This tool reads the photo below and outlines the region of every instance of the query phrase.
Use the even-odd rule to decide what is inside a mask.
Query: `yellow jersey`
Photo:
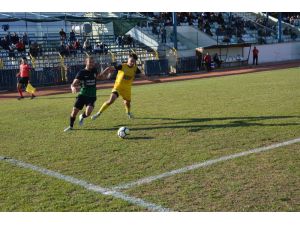
[[[118,71],[114,87],[115,89],[122,88],[130,88],[135,77],[135,75],[140,73],[141,72],[137,66],[135,65],[131,67],[128,66],[127,63],[123,63],[123,64],[116,66],[116,68]]]

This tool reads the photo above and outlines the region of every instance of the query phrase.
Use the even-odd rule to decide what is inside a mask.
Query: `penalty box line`
[[[218,158],[201,162],[177,169],[157,175],[153,176],[146,177],[132,182],[121,184],[117,186],[112,187],[111,189],[118,191],[120,190],[124,190],[132,188],[146,184],[169,177],[179,174],[194,170],[201,168],[203,168],[222,162],[242,157],[247,156],[251,154],[254,154],[268,151],[281,147],[289,145],[300,142],[300,138],[296,138],[296,139],[289,140],[284,142],[278,143],[263,147],[256,148],[238,153],[228,155]]]
[[[90,191],[102,194],[102,195],[111,196],[116,198],[121,199],[132,204],[145,208],[151,211],[166,212],[171,211],[170,209],[148,202],[140,198],[133,197],[123,193],[109,188],[105,188],[94,184],[89,183],[83,180],[78,179],[74,177],[66,175],[31,164],[14,159],[8,157],[0,156],[0,161],[1,161],[17,166],[21,168],[29,169],[31,170],[47,176],[56,178],[63,181],[80,186],[89,191]]]

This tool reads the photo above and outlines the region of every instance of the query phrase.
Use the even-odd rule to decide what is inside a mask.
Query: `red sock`
[[[18,88],[18,91],[20,95],[20,97],[23,97],[22,90],[21,88]]]

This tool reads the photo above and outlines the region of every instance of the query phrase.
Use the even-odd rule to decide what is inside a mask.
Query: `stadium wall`
[[[273,62],[284,61],[292,60],[296,60],[300,59],[300,42],[291,42],[289,43],[280,43],[274,44],[260,45],[256,45],[259,51],[259,63]],[[250,47],[246,47],[245,49],[244,47],[244,55],[248,54],[249,48]],[[252,57],[252,53],[253,45],[252,47],[250,57],[250,62],[251,64]]]

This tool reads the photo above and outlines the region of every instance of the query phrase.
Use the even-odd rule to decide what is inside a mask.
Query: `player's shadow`
[[[295,118],[299,120],[300,116],[259,116],[255,117],[228,117],[206,118],[134,118],[137,120],[161,120],[162,122],[148,124],[142,123],[144,124],[134,124],[143,126],[148,125],[145,127],[138,127],[130,129],[132,130],[146,130],[163,129],[170,128],[174,129],[179,128],[187,128],[190,132],[195,132],[206,129],[229,128],[241,127],[262,126],[270,126],[268,127],[277,126],[299,126],[300,123],[290,122],[291,123],[286,122],[280,123],[280,121],[277,123],[269,123],[263,121],[270,120],[275,120],[288,119]],[[224,121],[220,124],[198,124],[201,123],[214,122],[217,121]]]
[[[145,137],[141,136],[135,137],[137,136],[129,136],[131,135],[128,136],[124,139],[133,140],[151,140],[155,138],[152,137]]]
[[[142,124],[135,123],[130,129],[133,131],[156,130],[159,129],[178,129],[183,128],[187,129],[191,132],[195,132],[207,129],[229,128],[244,127],[253,127],[257,126],[266,127],[294,126],[300,126],[300,123],[290,122],[280,122],[280,120],[285,119],[299,119],[299,116],[258,116],[254,117],[228,117],[206,118],[156,118],[158,117],[142,118],[136,117],[135,120],[160,120],[153,123],[140,123]],[[110,128],[97,128],[91,130],[110,131],[115,130],[118,126]],[[267,122],[267,120],[275,120],[279,122],[273,123]],[[213,122],[211,124],[203,124],[203,123]],[[216,121],[220,121],[220,123],[215,124]]]

